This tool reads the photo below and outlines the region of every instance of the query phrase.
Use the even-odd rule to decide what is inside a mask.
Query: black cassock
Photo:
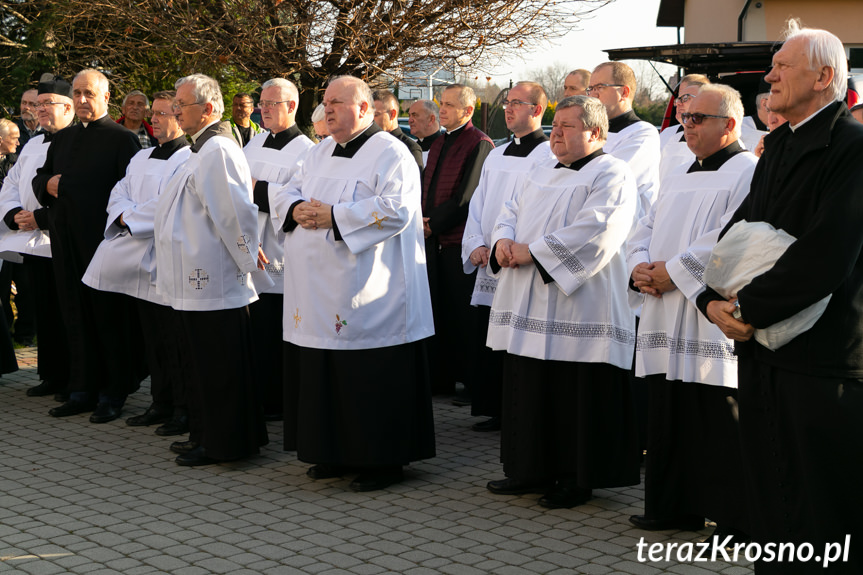
[[[107,217],[106,208],[111,189],[125,174],[128,163],[140,148],[138,137],[106,116],[87,125],[77,124],[60,131],[53,137],[44,166],[38,170],[33,182],[34,193],[42,205],[48,208],[52,258],[61,309],[69,337],[70,365],[70,391],[100,393],[113,397],[122,397],[134,390],[146,374],[143,344],[132,299],[121,294],[97,291],[83,284],[81,279],[97,247],[103,238]],[[47,192],[47,182],[56,174],[61,174],[57,199]]]

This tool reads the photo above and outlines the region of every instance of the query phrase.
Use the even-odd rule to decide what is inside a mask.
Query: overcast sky
[[[563,62],[570,68],[585,68],[591,71],[597,64],[609,60],[603,49],[672,44],[678,43],[676,28],[657,28],[655,24],[660,0],[616,0],[610,4],[594,12],[593,16],[582,21],[580,30],[574,30],[555,42],[554,46],[544,45],[522,59],[516,57],[491,70],[492,81],[505,86],[511,79],[515,81],[523,78],[526,70],[539,69],[556,62]]]

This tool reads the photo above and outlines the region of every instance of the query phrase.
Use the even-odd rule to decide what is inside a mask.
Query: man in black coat
[[[739,421],[747,498],[751,516],[751,534],[755,543],[810,543],[819,559],[848,557],[833,564],[830,573],[862,573],[863,567],[859,512],[863,507],[863,494],[858,483],[863,466],[863,264],[863,127],[854,121],[843,102],[847,83],[847,60],[841,41],[826,30],[800,29],[789,21],[789,36],[773,59],[773,69],[765,78],[771,85],[768,107],[789,121],[765,137],[763,153],[754,173],[750,192],[723,232],[738,221],[765,222],[797,238],[773,266],[739,291],[736,300],[725,301],[710,289],[699,297],[699,307],[736,345],[739,361]],[[829,306],[814,326],[774,352],[752,339],[754,330],[766,328],[792,316],[830,294]],[[757,561],[756,572],[790,574],[820,571],[819,561],[787,561]]]
[[[64,322],[67,327],[71,362],[69,401],[49,411],[52,416],[62,417],[95,410],[89,421],[103,424],[119,417],[126,395],[133,391],[146,374],[142,341],[131,298],[125,295],[94,290],[80,281],[96,249],[103,238],[107,218],[106,207],[112,187],[125,175],[127,164],[140,148],[137,136],[108,117],[109,88],[107,78],[97,70],[83,70],[72,81],[74,109],[80,123],[58,132],[52,139],[44,166],[38,170],[33,182],[33,190],[40,203],[48,209],[53,263]]]
[[[374,115],[374,121],[382,130],[386,131],[404,143],[408,148],[416,161],[421,172],[424,164],[422,150],[419,144],[412,138],[403,132],[398,124],[399,102],[391,90],[380,89],[373,92],[374,104],[375,108]]]

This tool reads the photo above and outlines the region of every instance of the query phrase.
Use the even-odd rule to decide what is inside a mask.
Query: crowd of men
[[[471,122],[476,98],[469,86],[451,84],[436,102],[416,100],[408,111],[413,140],[398,128],[399,102],[393,94],[346,75],[330,80],[315,122],[322,141],[315,145],[295,125],[299,96],[293,83],[276,77],[260,87],[261,128],[251,120],[252,96],[236,94],[231,122],[223,122],[224,104],[218,82],[201,74],[187,76],[151,98],[135,90],[126,96],[120,121],[108,117],[109,83],[101,72],[83,69],[71,82],[48,74],[27,99],[39,122],[24,125],[30,139],[2,184],[0,211],[9,230],[0,239],[0,252],[21,253],[37,294],[40,384],[27,395],[59,395],[54,418],[89,413],[93,424],[119,419],[126,398],[149,373],[153,403],[126,423],[188,438],[170,444],[180,466],[208,465],[254,456],[268,440],[265,421],[283,419],[283,449],[296,452],[314,480],[351,475],[354,491],[374,491],[404,480],[403,466],[436,455],[431,395],[454,393],[461,382],[479,432],[500,430],[503,477],[486,485],[495,494],[538,493],[544,508],[572,508],[591,500],[594,489],[639,484],[642,448],[646,446],[645,511],[629,520],[641,530],[701,530],[712,519],[720,541],[831,543],[860,531],[848,509],[863,509],[853,470],[863,469],[863,226],[863,129],[844,105],[847,64],[841,42],[831,33],[792,26],[757,101],[772,131],[744,142],[746,119],[739,93],[698,74],[681,78],[676,106],[679,123],[661,134],[632,111],[636,77],[626,64],[611,62],[570,73],[548,137],[540,124],[549,100],[540,84],[519,81],[502,102],[512,141],[498,148]],[[715,243],[740,220],[767,222],[797,238],[775,265],[726,300],[704,282]],[[832,294],[827,310],[814,326],[774,352],[761,345],[752,335]],[[758,573],[809,572],[806,565],[758,563]],[[860,573],[861,552],[854,546],[841,572]]]

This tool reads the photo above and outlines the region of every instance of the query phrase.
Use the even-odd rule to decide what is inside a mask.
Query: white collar
[[[108,115],[106,110],[106,112],[101,115],[100,117],[93,121],[97,121],[103,118]],[[91,122],[85,122],[81,121],[82,125],[86,128]]]
[[[809,121],[818,114],[834,102],[832,101],[827,104],[800,122],[793,126],[789,124],[789,126],[792,132],[796,131],[800,127]]]

